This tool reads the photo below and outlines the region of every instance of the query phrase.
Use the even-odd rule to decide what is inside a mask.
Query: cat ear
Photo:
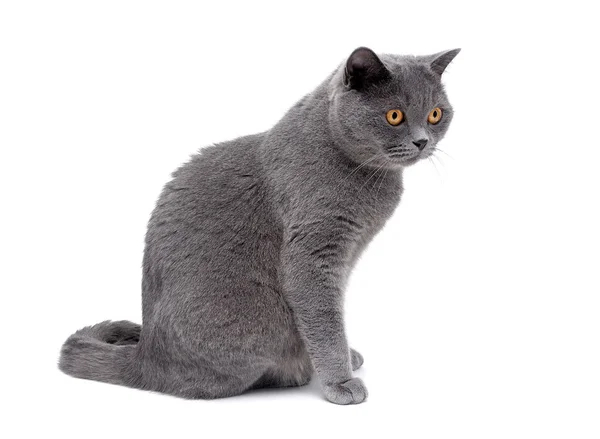
[[[360,47],[353,51],[346,62],[344,78],[344,84],[346,87],[360,91],[366,88],[370,85],[378,83],[390,78],[390,73],[382,62],[372,50],[365,47]]]
[[[461,49],[454,49],[452,50],[444,51],[431,56],[430,61],[430,69],[440,76],[445,70],[449,64],[455,57],[459,53]]]

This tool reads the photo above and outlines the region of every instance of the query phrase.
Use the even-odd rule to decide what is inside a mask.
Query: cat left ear
[[[441,75],[445,70],[450,63],[460,51],[462,49],[455,49],[451,50],[442,52],[432,55],[430,65],[431,70],[435,72],[436,74]]]
[[[391,74],[379,58],[372,50],[365,47],[359,47],[350,55],[346,63],[344,75],[344,85],[350,89],[354,89],[360,91],[366,88],[370,85],[381,82],[391,77]]]

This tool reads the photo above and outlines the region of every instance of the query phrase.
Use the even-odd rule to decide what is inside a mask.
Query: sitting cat
[[[368,397],[365,384],[351,373],[363,364],[362,356],[348,346],[344,330],[343,297],[346,281],[359,255],[396,209],[402,192],[402,169],[430,156],[448,129],[453,113],[441,83],[441,75],[460,49],[423,57],[384,55],[379,57],[368,48],[359,48],[317,88],[294,105],[271,130],[207,147],[176,171],[163,190],[149,222],[143,265],[143,325],[122,321],[107,321],[79,330],[62,345],[59,369],[73,376],[166,393],[186,398],[217,398],[235,395],[255,388],[305,385],[316,371],[327,400],[339,404],[361,403]]]

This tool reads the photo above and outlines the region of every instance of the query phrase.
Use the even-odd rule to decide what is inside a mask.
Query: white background
[[[3,437],[25,437],[35,433],[49,437],[222,437],[599,438],[600,434],[600,309],[598,206],[600,146],[597,135],[600,111],[597,15],[585,2],[516,2],[457,4],[453,2],[278,2],[273,4],[217,2],[81,1],[3,1],[0,5],[0,122],[1,294]],[[170,172],[201,146],[270,128],[296,100],[310,91],[356,47],[364,44],[379,52],[426,54],[457,47],[463,49],[443,77],[456,114],[435,167],[426,161],[405,171],[405,196],[394,217],[368,249],[353,276],[346,299],[349,340],[367,359],[359,372],[371,392],[366,404],[346,407],[325,403],[316,382],[305,388],[263,391],[218,401],[191,401],[66,377],[55,366],[61,342],[77,328],[107,319],[141,320],[140,289],[143,237],[151,209]]]

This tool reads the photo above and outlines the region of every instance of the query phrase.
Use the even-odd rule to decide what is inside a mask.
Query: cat
[[[311,93],[298,101],[271,130],[207,147],[174,172],[172,180],[166,184],[149,221],[143,261],[142,300],[142,326],[126,321],[107,321],[81,329],[68,338],[61,349],[59,368],[71,376],[161,392],[185,398],[211,399],[237,395],[252,389],[306,385],[316,372],[326,399],[337,404],[361,403],[368,397],[364,382],[351,373],[363,364],[363,357],[348,345],[344,329],[343,298],[346,281],[360,254],[393,213],[402,195],[402,169],[432,155],[448,128],[454,114],[441,83],[441,75],[460,49],[424,56],[376,55],[371,49],[359,47]]]

